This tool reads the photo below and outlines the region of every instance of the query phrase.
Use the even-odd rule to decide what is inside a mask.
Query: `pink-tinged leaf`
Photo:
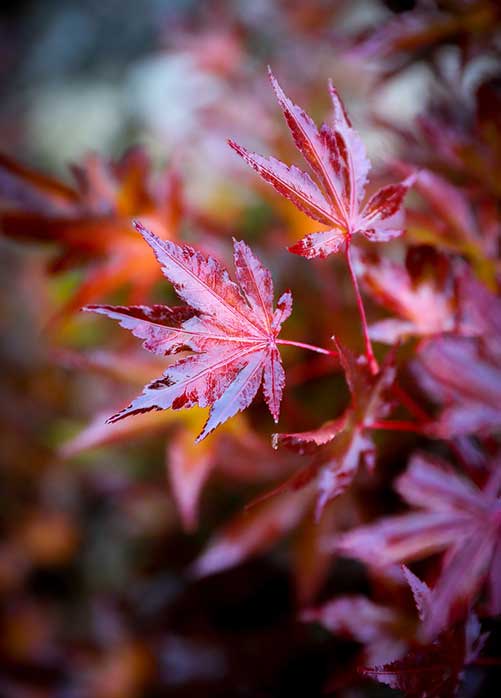
[[[206,576],[234,566],[251,556],[267,550],[281,537],[296,526],[310,505],[314,494],[311,488],[299,491],[284,493],[279,497],[266,501],[239,515],[211,540],[207,548],[200,558],[195,562],[193,569],[196,576]]]
[[[63,444],[59,451],[60,457],[64,459],[75,457],[91,449],[107,446],[167,430],[171,425],[171,420],[165,419],[165,415],[152,413],[140,415],[137,419],[115,425],[110,424],[107,420],[108,413],[100,412],[74,437]]]
[[[412,323],[391,318],[390,318],[371,324],[369,328],[369,336],[371,340],[389,345],[394,345],[400,342],[404,339],[416,333],[416,327]]]
[[[460,516],[452,519],[449,513],[434,512],[423,514],[415,513],[384,519],[374,524],[358,528],[342,537],[335,548],[350,557],[359,558],[371,566],[382,567],[427,556],[454,544],[458,536],[465,530],[465,523],[469,523],[468,517]]]
[[[290,313],[292,302],[290,292],[284,293],[273,310],[273,286],[270,274],[245,243],[234,241],[234,257],[238,284],[231,280],[227,271],[213,258],[204,256],[187,245],[180,246],[160,239],[137,223],[138,229],[153,250],[166,276],[174,284],[177,294],[191,306],[184,308],[151,307],[93,306],[86,309],[110,316],[143,340],[145,348],[157,353],[166,354],[188,348],[192,353],[169,366],[162,377],[146,386],[143,392],[126,408],[109,420],[113,423],[127,416],[155,410],[188,408],[197,405],[211,408],[207,422],[198,440],[205,438],[213,429],[249,405],[263,382],[264,396],[274,419],[278,420],[285,377],[276,341],[282,323]]]
[[[230,278],[227,272],[215,258],[205,256],[188,245],[178,245],[168,240],[162,240],[145,228],[139,222],[135,226],[153,251],[166,277],[173,285],[180,298],[193,308],[206,315],[214,317],[220,325],[224,325],[229,333],[239,334],[244,327],[248,333],[254,333],[258,328],[242,302],[242,295],[237,285]]]
[[[373,242],[385,242],[401,235],[404,231],[404,218],[403,201],[407,192],[414,182],[416,177],[411,176],[399,184],[386,186],[379,190],[367,203],[361,215],[361,221],[359,225],[359,231],[368,239]]]
[[[450,556],[446,556],[442,572],[432,591],[430,613],[425,622],[424,629],[425,636],[432,638],[436,637],[442,630],[459,618],[463,618],[468,612],[473,601],[480,590],[489,571],[498,534],[490,535],[481,524],[474,533],[462,535],[460,541],[452,548]]]
[[[411,177],[399,184],[393,184],[383,187],[372,196],[364,207],[362,215],[367,223],[375,222],[392,218],[401,208],[405,195],[416,179],[415,175]]]
[[[443,404],[444,408],[435,427],[435,434],[443,438],[488,431],[501,425],[501,404],[499,398],[501,391],[501,363],[487,351],[495,342],[494,338],[486,337],[478,340],[454,336],[445,336],[427,341],[421,346],[419,352],[419,362],[415,367],[416,376],[423,387],[434,400]]]
[[[316,609],[309,609],[302,614],[302,619],[310,622],[315,621],[319,623],[332,633],[341,637],[356,641],[364,645],[363,661],[377,664],[393,660],[404,652],[406,647],[405,642],[402,636],[403,620],[397,610],[377,604],[363,596],[354,595],[339,597]]]
[[[334,222],[329,204],[320,190],[308,174],[293,165],[289,166],[272,157],[266,158],[255,153],[249,151],[230,140],[229,144],[235,152],[241,156],[263,179],[274,187],[276,191],[289,200],[300,210],[315,220],[325,225],[330,225]]]
[[[311,259],[317,257],[324,258],[333,253],[337,252],[345,245],[346,239],[346,235],[342,230],[331,229],[331,230],[313,233],[306,236],[293,245],[288,248],[289,252]]]
[[[214,458],[210,450],[201,446],[193,447],[192,434],[187,430],[181,430],[169,441],[167,449],[167,466],[173,493],[180,512],[184,528],[188,531],[194,530],[197,524],[198,502],[202,488],[208,477],[214,464]]]
[[[487,639],[487,634],[481,634],[481,628],[477,617],[473,614],[469,614],[465,621],[443,632],[435,640],[424,642],[401,658],[381,664],[374,662],[374,666],[359,669],[361,674],[403,692],[407,698],[455,698],[458,694],[458,689],[465,667],[477,659]],[[404,570],[415,597],[421,620],[429,618],[430,607],[429,602],[431,595],[430,589],[408,570]]]
[[[333,85],[329,84],[333,108],[332,126],[322,125],[320,130],[308,115],[288,98],[270,71],[270,78],[278,100],[296,145],[318,180],[319,188],[308,175],[293,166],[289,167],[273,158],[266,158],[249,152],[231,141],[230,146],[252,167],[281,194],[312,218],[328,226],[331,230],[310,234],[291,247],[290,251],[308,258],[323,257],[341,250],[346,239],[359,232],[375,241],[387,241],[403,232],[402,200],[413,181],[413,176],[399,184],[387,186],[374,195],[364,208],[362,204],[367,176],[370,168],[362,141],[352,127],[343,104]]]
[[[462,512],[476,514],[483,501],[479,489],[470,481],[458,476],[449,464],[427,455],[417,454],[412,458],[408,467],[404,474],[399,477],[396,484],[396,489],[403,498],[411,505],[437,512]]]
[[[369,328],[371,338],[385,343],[392,344],[411,335],[427,336],[450,331],[454,328],[456,308],[455,278],[452,273],[443,274],[444,278],[437,278],[419,269],[413,269],[412,260],[417,255],[424,258],[424,262],[434,266],[445,266],[448,272],[447,260],[426,248],[409,248],[405,266],[387,259],[374,259],[360,255],[355,256],[355,266],[364,286],[371,294],[375,301],[381,304],[390,311],[399,315],[402,319],[389,318],[376,323]]]
[[[430,595],[429,612],[425,620],[425,631],[432,640],[449,624],[463,615],[473,602],[488,576],[501,535],[499,516],[500,502],[498,480],[494,476],[482,489],[455,473],[450,467],[424,456],[415,456],[408,469],[397,481],[397,490],[411,504],[420,507],[419,511],[383,519],[373,524],[356,529],[343,536],[336,547],[347,554],[361,559],[376,568],[422,558],[445,550],[440,577]]]
[[[460,317],[458,323],[462,334],[468,336],[479,337],[483,348],[489,360],[498,366],[501,366],[501,299],[491,292],[470,273],[465,272],[461,276],[459,282],[459,307]]]
[[[314,446],[315,455],[308,465],[289,479],[279,490],[299,489],[314,481],[317,492],[316,516],[318,520],[328,502],[339,495],[350,485],[362,463],[371,471],[374,464],[375,449],[371,433],[367,428],[374,422],[386,415],[391,406],[386,394],[395,377],[395,367],[394,352],[389,352],[381,369],[377,376],[373,376],[365,361],[357,360],[348,350],[337,343],[339,356],[352,397],[352,403],[339,418],[328,422],[316,430],[273,436],[273,446],[286,445],[302,452],[310,450],[309,446]]]

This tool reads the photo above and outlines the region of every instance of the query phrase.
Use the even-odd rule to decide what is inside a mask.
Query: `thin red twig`
[[[365,344],[365,352],[370,369],[374,376],[380,370],[374,354],[369,334],[365,310],[362,299],[356,275],[353,268],[350,249],[350,239],[348,236],[346,243],[346,254],[347,262],[357,302],[357,304],[361,320]]]

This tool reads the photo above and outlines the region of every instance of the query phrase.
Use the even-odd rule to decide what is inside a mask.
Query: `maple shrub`
[[[75,188],[0,157],[0,184],[5,194],[0,210],[1,234],[16,240],[54,242],[58,253],[46,271],[53,276],[69,268],[81,274],[80,284],[47,323],[56,336],[79,308],[112,319],[141,342],[146,352],[76,353],[61,347],[56,359],[74,368],[112,376],[125,390],[109,396],[109,405],[57,451],[63,461],[93,449],[166,430],[169,482],[184,532],[192,533],[200,521],[200,495],[213,472],[249,487],[249,504],[214,533],[188,570],[193,581],[237,566],[289,537],[299,619],[357,644],[352,658],[323,688],[337,692],[364,680],[382,682],[412,698],[450,698],[459,695],[468,665],[495,664],[488,635],[501,611],[501,303],[499,296],[499,192],[493,183],[487,146],[481,149],[476,168],[469,166],[471,132],[448,130],[450,149],[414,156],[417,135],[404,133],[408,159],[387,164],[396,181],[377,189],[365,148],[334,85],[328,84],[331,118],[319,127],[283,90],[270,70],[270,81],[296,148],[304,161],[303,168],[255,153],[230,139],[229,146],[255,173],[242,166],[244,182],[263,180],[263,197],[284,198],[317,227],[287,247],[286,285],[276,295],[271,272],[259,257],[271,259],[276,237],[257,254],[246,240],[233,239],[232,256],[228,235],[182,199],[182,177],[173,166],[155,183],[144,151],[135,148],[115,164],[93,156],[74,170]],[[329,583],[334,561],[351,558],[365,583],[339,589]],[[308,398],[311,381],[337,375],[341,398],[323,398],[319,417]],[[336,305],[328,295],[342,277],[351,299],[335,325]],[[308,295],[315,284],[302,284],[301,272],[288,273],[306,267],[326,294],[318,308]],[[401,22],[389,32],[399,51],[417,45],[411,21],[399,44]],[[161,278],[166,298],[177,296],[179,305],[155,304],[153,289]],[[184,242],[182,219],[204,229],[204,234]],[[301,335],[302,328],[325,326],[324,341]],[[293,293],[298,307],[312,315],[308,322],[294,323]],[[373,51],[377,35],[354,49],[360,53]],[[422,127],[428,139],[445,125]],[[122,289],[121,305],[109,304]],[[277,427],[271,432],[267,408]],[[258,409],[261,389],[265,409]],[[492,123],[481,135],[493,134]]]
[[[211,407],[197,442],[251,404],[260,389],[276,423],[287,382],[279,347],[289,344],[326,355],[341,366],[352,397],[344,412],[311,431],[274,434],[274,448],[288,448],[310,456],[309,461],[216,538],[195,565],[197,574],[208,574],[235,564],[245,555],[262,548],[272,527],[274,539],[296,525],[313,503],[316,525],[324,535],[317,550],[318,558],[326,557],[321,547],[364,561],[377,578],[388,576],[394,584],[410,585],[421,621],[410,630],[401,612],[357,596],[342,597],[304,615],[305,620],[316,620],[334,632],[355,639],[365,646],[358,665],[364,675],[415,696],[453,696],[466,664],[477,658],[485,639],[476,614],[496,616],[501,610],[501,458],[492,436],[501,423],[501,303],[476,277],[465,261],[423,247],[420,261],[410,247],[406,266],[357,249],[358,236],[380,244],[404,234],[404,198],[411,187],[430,189],[431,172],[407,169],[406,179],[365,196],[370,165],[363,145],[333,84],[329,85],[333,113],[331,122],[318,128],[311,118],[287,97],[270,72],[271,83],[295,143],[310,171],[259,155],[230,140],[232,149],[281,195],[324,228],[294,243],[288,250],[309,260],[343,254],[354,291],[366,353],[358,357],[334,338],[330,349],[281,338],[282,325],[292,313],[292,292],[285,290],[275,305],[271,274],[244,241],[234,241],[234,280],[220,261],[187,245],[160,239],[139,222],[134,225],[152,250],[163,273],[185,305],[173,307],[89,305],[85,309],[111,317],[143,341],[144,348],[161,356],[181,355],[131,403],[108,421],[112,423],[153,410]],[[410,511],[360,526],[334,537],[321,525],[328,506],[334,512],[337,498],[350,487],[362,463],[372,472],[378,467],[373,434],[378,429],[414,432],[446,442],[457,466],[425,453],[417,453],[394,485]],[[398,383],[397,347],[411,336],[422,338],[409,362],[423,391],[436,405],[433,418]],[[359,283],[394,316],[368,325]],[[436,555],[430,588],[401,564]],[[391,345],[381,363],[376,360],[372,340]],[[408,420],[385,420],[399,404],[411,414]],[[448,187],[436,177],[436,187]]]

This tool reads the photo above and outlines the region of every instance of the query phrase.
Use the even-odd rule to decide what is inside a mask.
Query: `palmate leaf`
[[[464,610],[472,604],[484,582],[488,579],[491,612],[499,613],[500,579],[489,571],[499,569],[501,530],[501,504],[500,491],[501,471],[498,463],[494,463],[492,474],[482,489],[455,473],[451,467],[428,456],[417,455],[412,460],[406,472],[397,481],[397,490],[407,502],[419,509],[409,513],[383,519],[373,524],[353,530],[336,543],[336,549],[357,558],[376,568],[427,557],[437,552],[446,551],[440,577],[432,591],[430,599],[430,611],[425,620],[425,634],[433,640],[448,624],[464,614]]]
[[[375,448],[371,431],[372,423],[386,416],[393,406],[388,394],[396,376],[395,356],[393,351],[389,352],[377,376],[372,374],[364,358],[358,360],[344,347],[337,343],[339,358],[343,368],[351,395],[351,402],[342,415],[321,425],[318,429],[303,432],[284,434],[274,434],[273,443],[275,447],[286,446],[302,453],[313,451],[314,455],[310,463],[287,481],[280,489],[301,489],[312,481],[317,494],[316,514],[317,520],[328,502],[341,494],[350,484],[356,475],[362,462],[371,470],[374,464]]]
[[[397,316],[381,320],[369,326],[369,334],[372,340],[392,345],[411,336],[431,336],[451,331],[455,328],[457,303],[456,280],[457,275],[447,259],[428,246],[408,248],[405,265],[386,258],[375,258],[359,254],[354,257],[356,273],[361,279],[363,285],[375,301]]]
[[[244,242],[234,242],[234,259],[237,283],[231,280],[227,271],[213,257],[206,257],[189,246],[161,240],[137,222],[136,227],[153,250],[165,276],[170,280],[179,296],[189,305],[181,308],[130,306],[86,306],[88,310],[111,317],[144,341],[145,348],[163,356],[186,350],[192,352],[167,368],[162,378],[153,382],[125,409],[111,418],[112,422],[128,416],[153,410],[198,406],[211,408],[209,418],[197,440],[205,438],[213,429],[250,405],[262,383],[265,400],[275,421],[278,421],[285,376],[277,344],[277,336],[292,307],[291,293],[287,290],[277,302],[277,307],[273,311],[273,284],[270,274]]]
[[[405,655],[386,662],[359,668],[359,672],[366,677],[402,691],[407,698],[454,698],[458,693],[458,689],[463,678],[465,667],[477,659],[488,637],[488,633],[481,633],[480,622],[475,614],[471,613],[465,620],[451,627],[447,627],[434,641],[419,643],[417,647],[411,648]],[[420,620],[425,623],[429,622],[434,611],[432,590],[403,565],[403,570],[414,597]]]
[[[352,127],[342,102],[333,84],[329,85],[333,108],[333,127],[323,124],[319,130],[312,119],[286,96],[270,70],[270,77],[277,97],[296,145],[318,180],[318,186],[307,173],[294,166],[288,166],[272,157],[268,158],[250,152],[230,140],[229,145],[252,167],[283,196],[312,218],[331,229],[310,234],[291,247],[290,251],[308,258],[323,257],[341,250],[352,235],[360,233],[373,241],[385,241],[402,234],[403,216],[402,207],[403,199],[413,180],[412,176],[400,183],[384,187],[377,192],[363,205],[365,186],[370,166],[362,141]]]
[[[140,216],[161,238],[176,238],[180,214],[184,204],[179,173],[173,168],[165,171],[158,179],[153,177],[151,164],[144,150],[138,147],[127,151],[118,161],[111,161],[94,154],[71,168],[72,186],[63,184],[0,155],[0,234],[21,243],[34,242],[54,244],[55,253],[51,256],[48,272],[56,273],[69,269],[77,269],[82,272],[81,282],[52,320],[61,321],[84,305],[98,300],[126,285],[129,299],[144,296],[160,276],[158,266],[142,242],[131,232],[130,217]]]
[[[458,688],[463,678],[465,666],[474,661],[481,650],[486,637],[480,634],[480,624],[475,616],[471,615],[467,622],[446,631],[434,642],[409,652],[402,658],[385,664],[361,668],[360,673],[366,677],[387,685],[402,692],[408,698],[453,698],[458,695]]]
[[[363,646],[357,660],[357,671],[364,676],[399,690],[409,698],[454,698],[463,675],[465,666],[477,659],[488,635],[480,633],[480,624],[475,614],[470,614],[465,621],[447,629],[432,641],[420,637],[420,624],[415,622],[402,609],[379,604],[363,596],[352,595],[337,597],[320,607],[306,610],[302,615],[303,620],[317,622],[336,635],[357,641]],[[412,592],[420,621],[427,622],[433,610],[431,589],[403,565],[402,570]]]
[[[413,370],[419,382],[432,398],[443,407],[431,431],[432,435],[442,438],[450,438],[472,434],[487,434],[501,426],[501,341],[501,301],[470,275],[464,275],[461,281],[459,292],[460,299],[458,329],[464,336],[441,336],[427,340],[420,345],[417,358]]]

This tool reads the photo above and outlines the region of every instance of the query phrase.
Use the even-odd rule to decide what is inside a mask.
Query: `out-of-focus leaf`
[[[162,238],[176,238],[182,199],[178,174],[173,170],[167,172],[161,182],[152,182],[149,159],[141,148],[129,150],[119,162],[108,162],[95,155],[89,155],[83,163],[72,167],[75,186],[71,187],[27,169],[2,156],[0,160],[0,230],[3,235],[19,241],[39,241],[55,243],[58,255],[51,261],[50,271],[56,272],[70,268],[84,268],[83,278],[75,293],[66,303],[56,318],[61,319],[85,304],[97,300],[128,284],[130,288],[130,297],[134,299],[149,290],[159,277],[158,266],[130,230],[130,217],[138,215]]]
[[[480,589],[487,579],[491,565],[499,564],[493,557],[497,552],[501,531],[499,515],[501,505],[499,463],[493,463],[494,471],[482,489],[455,473],[452,467],[424,456],[414,456],[405,474],[397,480],[396,489],[407,502],[419,509],[414,512],[384,519],[348,533],[337,542],[336,548],[377,568],[426,557],[437,552],[446,551],[440,576],[431,593],[429,614],[425,620],[426,635],[433,639],[452,622],[463,615],[475,600]],[[495,609],[499,579],[491,589],[491,606]]]
[[[430,247],[409,249],[405,266],[387,259],[374,259],[358,255],[355,264],[357,272],[374,299],[399,317],[385,319],[371,325],[369,331],[372,339],[388,344],[394,344],[409,336],[425,336],[443,333],[454,329],[456,321],[456,286],[454,276],[446,258],[442,257]],[[422,259],[420,265],[415,264],[416,255]]]
[[[293,529],[303,517],[314,497],[314,490],[310,487],[297,491],[284,493],[272,499],[260,503],[238,515],[210,540],[208,546],[195,563],[193,569],[195,575],[203,576],[215,573],[236,565],[251,556],[268,550],[275,542]]]
[[[316,512],[318,518],[326,504],[345,490],[354,478],[362,461],[370,470],[374,467],[375,449],[370,430],[372,423],[386,416],[393,405],[387,394],[394,381],[396,371],[393,352],[389,353],[379,373],[375,376],[370,371],[364,358],[357,359],[345,348],[337,344],[340,360],[344,370],[352,399],[350,405],[342,416],[325,424],[318,429],[292,434],[275,434],[273,440],[275,447],[283,444],[304,453],[313,445],[318,447],[310,463],[291,478],[279,489],[299,489],[314,480],[317,494],[317,505]]]

